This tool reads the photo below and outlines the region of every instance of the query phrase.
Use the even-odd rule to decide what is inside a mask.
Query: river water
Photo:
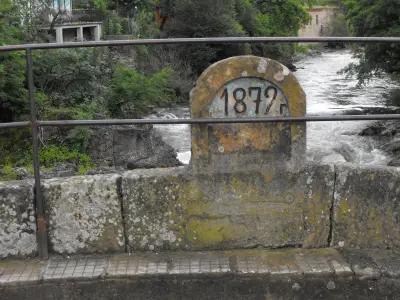
[[[326,51],[314,56],[308,56],[296,63],[298,69],[295,73],[307,96],[307,114],[313,115],[336,114],[354,114],[373,113],[384,109],[389,111],[395,108],[390,106],[389,95],[391,90],[398,88],[398,84],[387,77],[374,78],[365,86],[357,88],[357,79],[337,73],[354,60],[349,49],[339,51]],[[367,127],[375,121],[350,121],[346,122],[311,122],[307,124],[307,160],[326,163],[337,162],[349,162],[366,165],[386,165],[392,158],[379,149],[379,140],[358,135],[361,130]],[[156,129],[162,136],[165,141],[177,150],[179,159],[186,164],[190,161],[190,125],[156,125]],[[149,117],[155,118],[190,118],[189,107],[177,107],[169,109],[163,109]]]

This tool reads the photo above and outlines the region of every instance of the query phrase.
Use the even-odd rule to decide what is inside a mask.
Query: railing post
[[[32,56],[32,51],[29,47],[26,51],[27,72],[28,88],[28,92],[30,105],[31,117],[32,140],[33,152],[33,163],[35,183],[35,207],[36,213],[37,235],[38,250],[40,258],[44,259],[48,259],[48,243],[47,228],[45,216],[45,211],[43,198],[41,188],[40,172],[39,149],[38,133],[39,127],[37,120],[37,112],[34,94],[33,69]]]

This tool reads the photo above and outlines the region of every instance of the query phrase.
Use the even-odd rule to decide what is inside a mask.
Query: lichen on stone
[[[30,256],[35,255],[37,251],[36,236],[36,224],[35,213],[33,204],[34,202],[33,183],[29,181],[0,182],[0,258],[4,258],[10,256]]]
[[[47,210],[49,221],[49,235],[50,241],[53,251],[60,253],[75,253],[120,251],[124,249],[124,237],[122,225],[121,205],[118,193],[118,184],[119,175],[98,175],[96,176],[81,176],[64,179],[54,179],[46,180],[43,184],[44,195],[47,205]]]

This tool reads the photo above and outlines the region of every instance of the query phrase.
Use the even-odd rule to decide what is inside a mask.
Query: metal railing
[[[210,118],[174,119],[116,119],[94,120],[61,120],[49,121],[37,119],[37,110],[34,95],[33,67],[32,50],[47,49],[120,46],[192,44],[221,44],[244,43],[324,43],[328,42],[345,43],[400,43],[400,37],[320,37],[314,38],[300,37],[218,37],[214,38],[182,38],[125,40],[86,42],[35,44],[11,45],[0,46],[0,52],[21,51],[26,51],[26,77],[28,85],[28,94],[30,105],[30,121],[0,123],[0,129],[21,128],[30,127],[32,131],[33,161],[35,184],[35,202],[37,229],[37,239],[39,256],[45,260],[48,256],[48,241],[44,202],[42,197],[40,171],[39,152],[39,128],[53,126],[57,127],[88,126],[132,125],[149,124],[217,124],[248,123],[262,123],[281,122],[285,123],[308,122],[341,121],[380,120],[400,120],[400,115],[394,114],[362,115],[327,115],[321,116],[307,115],[303,117],[271,117],[249,118],[226,118],[214,119]]]

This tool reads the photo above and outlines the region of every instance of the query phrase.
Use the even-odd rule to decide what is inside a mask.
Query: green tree
[[[352,33],[357,36],[400,36],[400,2],[397,0],[343,0],[346,10],[346,14]],[[358,78],[361,83],[369,79],[372,75],[384,72],[395,75],[400,75],[400,44],[376,44],[369,44],[358,47],[357,54],[360,63],[351,65],[348,70],[357,74]]]
[[[42,107],[42,112],[45,113],[45,117],[57,117],[57,115],[49,115],[52,109],[57,111],[62,109],[69,110],[83,107],[87,107],[103,96],[113,72],[114,59],[111,53],[105,49],[86,49],[65,49],[37,52],[34,58],[34,75],[35,85],[38,91],[46,96],[41,99],[37,99],[47,102]],[[64,115],[64,117],[75,118],[74,115]]]
[[[169,86],[169,81],[172,75],[172,70],[168,68],[165,68],[160,71],[150,75],[145,75],[134,69],[121,65],[116,68],[111,84],[110,95],[109,94],[107,105],[108,105],[108,109],[113,117],[126,118],[138,117],[150,112],[155,107],[165,105],[175,97],[174,92]]]
[[[0,122],[13,121],[19,119],[23,114],[27,113],[28,108],[26,99],[25,76],[25,63],[24,56],[20,53],[16,52],[8,53],[0,53]],[[19,43],[22,38],[22,32],[18,25],[18,19],[14,18],[15,9],[10,0],[2,0],[0,3],[0,45]]]
[[[259,11],[257,16],[258,24],[255,36],[296,36],[300,28],[303,24],[307,23],[309,19],[309,15],[306,10],[308,6],[307,1],[295,0],[279,1],[263,0],[259,1],[256,1],[256,6]],[[295,48],[294,44],[252,44],[253,53],[257,55],[269,57],[281,61],[285,64],[290,65],[295,52]]]
[[[276,1],[272,0],[205,0],[201,1],[185,0],[162,0],[161,3],[165,14],[169,18],[166,24],[164,34],[168,37],[205,37],[228,36],[295,36],[302,25],[310,19],[306,10],[308,6],[307,1],[297,0]],[[254,53],[256,55],[267,56],[285,62],[289,62],[294,53],[294,45],[279,45],[251,44],[251,50],[248,46],[240,45],[201,45],[182,47],[180,51],[183,59],[191,62],[192,69],[197,74],[203,71],[210,63],[234,55]]]
[[[196,38],[207,37],[230,36],[240,36],[245,34],[244,30],[236,19],[235,4],[235,0],[204,0],[200,1],[184,0],[175,0],[171,6],[169,12],[170,18],[166,25],[164,33],[167,37],[183,37]],[[189,45],[187,46],[181,46],[177,48],[183,60],[190,62],[192,70],[197,74],[201,73],[211,62],[225,57],[237,53],[238,46],[204,45]]]

